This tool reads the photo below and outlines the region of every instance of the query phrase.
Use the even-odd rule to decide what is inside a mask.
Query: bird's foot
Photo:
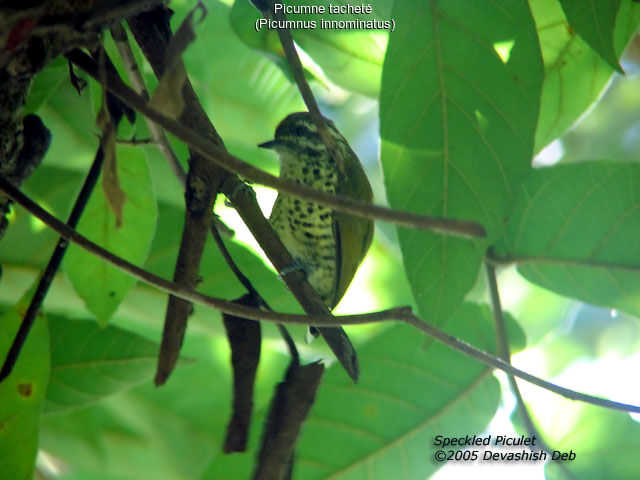
[[[312,265],[298,258],[296,258],[292,264],[282,269],[279,273],[278,277],[282,280],[284,276],[290,273],[297,271],[301,271],[307,275],[312,269]]]
[[[225,199],[225,206],[232,207],[231,202],[234,196],[240,192],[244,192],[249,195],[255,197],[255,193],[252,187],[247,183],[236,179],[234,183],[231,191],[226,195],[228,199]]]

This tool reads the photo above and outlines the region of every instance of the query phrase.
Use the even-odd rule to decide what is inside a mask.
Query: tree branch
[[[334,326],[341,325],[354,325],[396,320],[406,323],[453,349],[473,358],[488,366],[502,370],[540,387],[558,394],[572,400],[577,400],[603,407],[628,412],[640,413],[640,406],[622,403],[582,393],[553,384],[512,366],[498,358],[440,330],[417,317],[410,307],[401,307],[365,314],[339,316],[297,315],[266,311],[235,304],[228,301],[208,296],[183,287],[146,271],[115,255],[87,239],[44,210],[4,178],[0,176],[0,191],[5,194],[63,237],[135,278],[166,292],[187,300],[211,307],[225,313],[250,319],[294,324]]]
[[[396,210],[317,190],[289,180],[279,178],[255,167],[230,154],[194,130],[176,121],[165,116],[149,107],[145,100],[124,84],[117,77],[107,76],[107,88],[123,101],[149,118],[192,148],[222,167],[247,179],[273,188],[299,198],[304,198],[359,217],[383,220],[402,226],[427,230],[440,233],[473,238],[483,238],[487,235],[484,227],[477,222],[445,218],[433,217]],[[67,58],[94,78],[99,81],[94,63],[88,59],[81,51],[75,50],[67,54]]]

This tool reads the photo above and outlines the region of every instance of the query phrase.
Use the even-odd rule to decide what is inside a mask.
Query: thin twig
[[[218,165],[251,181],[265,185],[299,198],[304,198],[359,217],[383,220],[402,226],[427,230],[440,233],[475,238],[486,238],[486,232],[483,226],[477,222],[420,215],[371,204],[340,195],[336,195],[308,187],[300,183],[277,177],[255,167],[232,155],[192,129],[159,113],[148,106],[145,100],[114,76],[109,76],[107,80],[107,88],[121,100],[146,116],[184,142],[189,146]],[[66,54],[67,58],[98,81],[94,62],[77,49]]]
[[[115,140],[118,144],[125,145],[130,145],[134,146],[145,145],[154,143],[154,140],[151,138],[145,138],[139,139],[134,136],[135,137],[133,137],[129,139],[118,138]]]
[[[175,283],[153,274],[127,261],[96,244],[77,232],[43,209],[4,178],[0,175],[0,192],[5,194],[68,241],[76,244],[85,250],[138,280],[153,286],[169,294],[213,308],[229,314],[254,320],[263,320],[273,322],[283,321],[296,324],[309,325],[308,317],[303,315],[295,315],[275,313],[235,304],[229,301],[201,294],[193,290],[180,286]],[[335,326],[339,323],[325,318],[323,323]]]
[[[519,377],[528,382],[572,400],[577,400],[599,406],[622,411],[640,413],[640,406],[621,403],[579,392],[548,382],[515,367],[479,349],[444,332],[429,324],[424,322],[410,311],[400,311],[395,318],[411,325],[442,343],[487,365],[501,370],[509,374]],[[366,322],[351,322],[356,319],[351,316],[338,316],[337,319],[343,324],[353,324]]]
[[[32,327],[38,312],[46,296],[63,259],[69,244],[65,238],[61,237],[58,242],[41,277],[25,314],[0,371],[0,383],[11,374],[22,348]],[[101,141],[91,166],[67,220],[67,224],[72,230],[76,227],[100,175],[104,158],[104,149]]]
[[[273,310],[268,303],[255,288],[250,281],[237,265],[223,241],[219,232],[215,224],[211,224],[211,233],[214,240],[225,261],[232,272],[253,298],[264,308],[272,312]],[[286,328],[282,323],[278,323],[277,327],[289,351],[292,358],[292,362],[299,363],[299,354],[295,343]]]
[[[504,319],[504,312],[502,308],[497,281],[497,277],[495,267],[489,263],[485,263],[487,278],[496,334],[496,338],[498,355],[507,363],[511,365],[511,356],[508,337]],[[511,374],[507,374],[510,389],[516,398],[516,407],[527,432],[530,437],[536,437],[539,442],[539,448],[550,456],[552,455],[552,450],[536,427],[520,391],[515,377]],[[574,476],[564,464],[560,462],[560,468],[568,479],[572,480],[576,480]]]
[[[119,257],[90,241],[44,210],[0,175],[0,191],[66,239],[72,242],[140,281],[144,282],[172,295],[219,310],[223,312],[249,319],[305,325],[322,325],[327,326],[367,324],[393,320],[405,322],[447,346],[475,359],[488,366],[499,369],[523,379],[533,384],[572,400],[577,400],[603,407],[628,412],[640,413],[640,406],[621,403],[571,390],[546,381],[519,369],[494,356],[450,335],[423,321],[413,313],[410,307],[399,307],[365,314],[338,316],[338,317],[288,314],[267,311],[235,304],[231,302],[199,293],[176,284],[153,274]]]
[[[492,249],[488,249],[486,256],[486,261],[493,265],[509,265],[514,264],[523,265],[528,263],[541,264],[546,264],[568,266],[583,267],[608,270],[613,269],[636,273],[640,273],[640,268],[636,265],[585,258],[586,259],[579,259],[564,257],[552,257],[538,256],[501,256],[496,254]]]
[[[500,299],[496,276],[495,269],[491,264],[485,264],[487,276],[488,286],[494,320],[494,324],[496,331],[496,339],[498,356],[510,364],[510,352],[508,338],[506,331],[503,312]]]
[[[310,114],[324,143],[341,171],[345,174],[345,162],[341,150],[338,149],[332,136],[329,131],[324,118],[321,114],[315,98],[305,77],[303,67],[295,47],[292,35],[288,28],[278,28],[277,31],[279,36],[280,42],[286,57],[293,77]],[[269,1],[269,11],[263,11],[262,13],[266,18],[270,13],[275,20],[286,20],[286,15],[282,12],[276,12],[273,8],[273,2]]]

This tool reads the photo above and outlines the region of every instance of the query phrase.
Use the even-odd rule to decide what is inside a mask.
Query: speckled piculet
[[[373,221],[332,210],[327,206],[279,193],[270,216],[269,220],[285,246],[307,274],[308,280],[321,297],[329,309],[333,309],[342,298],[371,243],[373,232]],[[341,151],[344,164],[343,170],[339,169],[324,143],[309,112],[299,112],[288,115],[277,127],[274,139],[258,146],[273,149],[279,154],[281,167],[279,176],[313,188],[350,197],[368,202],[372,202],[372,190],[360,161],[331,120],[325,120],[337,148]]]

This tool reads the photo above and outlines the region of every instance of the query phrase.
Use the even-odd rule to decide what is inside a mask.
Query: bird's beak
[[[258,145],[259,148],[274,149],[281,145],[281,142],[275,139],[262,143]]]

